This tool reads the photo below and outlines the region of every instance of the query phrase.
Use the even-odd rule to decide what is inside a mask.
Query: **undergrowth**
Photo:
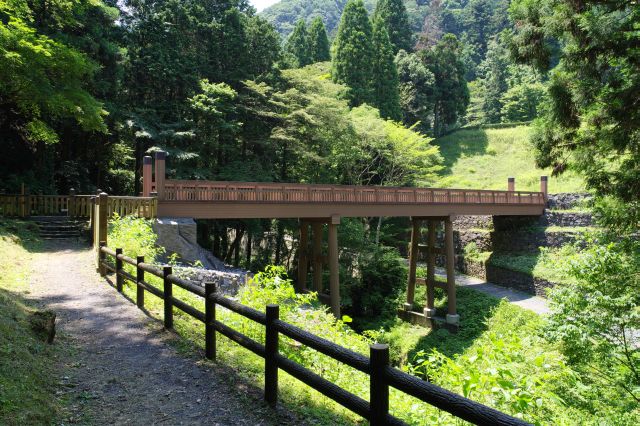
[[[241,289],[237,297],[241,303],[263,311],[267,303],[279,303],[281,319],[367,356],[369,345],[375,341],[389,343],[394,365],[450,390],[536,424],[599,424],[602,417],[573,402],[569,390],[586,384],[582,383],[555,346],[547,341],[541,331],[544,320],[536,314],[508,303],[463,287],[458,289],[458,308],[462,315],[460,331],[452,335],[445,329],[432,331],[397,321],[384,323],[379,329],[358,334],[343,321],[337,320],[319,303],[315,294],[298,295],[280,267],[270,267]],[[291,410],[319,424],[346,424],[361,423],[362,419],[283,372],[280,372],[279,400]],[[281,353],[349,391],[367,400],[369,383],[366,375],[282,336],[280,346]],[[223,337],[218,336],[217,362],[232,367],[237,374],[236,380],[245,381],[262,389],[264,360]],[[465,424],[460,420],[431,406],[392,389],[390,396],[391,412],[411,424]],[[128,247],[134,252],[124,253],[131,256],[142,253],[148,256],[156,249],[144,246],[153,239],[150,224],[139,220],[135,233],[146,237],[127,241],[127,232],[116,222],[111,227],[110,246]],[[204,326],[184,313],[174,310],[175,329],[200,352],[204,346]],[[264,342],[264,327],[219,307],[217,317],[222,322],[260,342]],[[174,296],[202,310],[204,301],[174,285]],[[148,294],[145,305],[151,316],[161,319],[162,315],[162,301]],[[438,289],[436,303],[438,309],[444,309],[446,302],[443,292]],[[135,295],[134,285],[126,284],[124,294],[133,299]],[[424,305],[424,292],[420,286],[416,294],[417,305]],[[161,287],[160,279],[149,279],[153,285]],[[134,226],[133,222],[125,222],[126,226]]]
[[[53,396],[55,384],[53,361],[56,349],[40,340],[31,330],[29,323],[29,317],[33,309],[23,297],[27,290],[31,254],[25,247],[38,245],[34,224],[28,222],[9,220],[1,220],[0,225],[0,425],[53,424],[59,411],[58,402]]]

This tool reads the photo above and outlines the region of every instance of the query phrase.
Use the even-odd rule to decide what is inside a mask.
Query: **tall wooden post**
[[[156,191],[158,195],[159,200],[164,200],[164,190],[166,171],[166,166],[165,162],[166,158],[166,152],[160,151],[155,153],[155,177]]]
[[[323,267],[322,256],[322,246],[323,228],[323,224],[319,222],[313,222],[312,228],[313,238],[313,288],[315,292],[320,293],[322,292],[322,271]]]
[[[513,177],[509,177],[508,180],[508,191],[510,192],[514,192],[515,190],[515,178]]]
[[[370,376],[370,418],[369,418],[371,426],[384,425],[388,424],[387,418],[389,413],[389,384],[386,378],[385,372],[389,365],[389,346],[385,344],[375,344],[370,346],[370,365],[371,369]]]
[[[450,324],[459,324],[459,315],[457,315],[455,277],[455,254],[453,232],[453,223],[451,215],[445,221],[445,241],[446,261],[447,283],[448,313],[446,316],[446,322]]]
[[[76,194],[76,190],[72,187],[69,192],[69,199],[67,209],[67,216],[71,217],[75,217],[79,215],[77,213]]]
[[[544,197],[545,202],[547,201],[548,197],[548,176],[541,176],[540,181],[540,192],[542,192]]]
[[[329,251],[330,286],[330,299],[332,311],[336,318],[340,318],[340,296],[339,275],[338,242],[338,238],[337,227],[340,222],[340,216],[335,215],[331,217],[329,225],[328,239]]]
[[[299,250],[298,261],[298,289],[301,293],[306,291],[307,272],[308,262],[308,222],[304,221],[301,221],[300,230]]]
[[[26,188],[24,183],[22,183],[21,186],[21,194],[20,201],[21,199],[20,208],[20,217],[27,217],[29,214],[28,209],[29,211],[28,205],[30,204],[26,192]]]
[[[173,292],[172,281],[170,281],[168,277],[172,274],[172,266],[163,266],[163,283],[164,305],[164,325],[165,329],[173,329]]]
[[[216,305],[214,295],[216,292],[216,283],[212,282],[207,282],[205,285],[205,355],[207,359],[215,360],[216,356],[216,333],[214,323],[216,319]]]
[[[143,156],[143,197],[149,197],[152,191],[153,178],[152,163],[152,157],[148,156]]]
[[[265,400],[272,408],[276,405],[278,397],[278,370],[277,357],[279,349],[279,333],[274,321],[279,320],[279,306],[271,304],[266,306],[265,342],[265,389],[264,394]]]
[[[409,257],[409,270],[407,290],[407,300],[405,304],[405,310],[411,310],[413,306],[415,292],[416,276],[417,263],[419,251],[420,223],[420,219],[412,218],[412,222],[411,243]]]
[[[136,261],[136,302],[139,309],[144,309],[144,289],[141,283],[143,283],[145,278],[145,272],[140,266],[145,260],[145,256],[137,256]]]
[[[428,239],[427,262],[427,274],[426,281],[427,291],[426,306],[424,310],[424,315],[429,318],[435,317],[435,264],[436,256],[435,249],[437,220],[428,220]]]
[[[97,211],[95,224],[97,233],[96,241],[99,242],[103,241],[108,244],[107,238],[108,212],[108,195],[102,191],[97,198]]]

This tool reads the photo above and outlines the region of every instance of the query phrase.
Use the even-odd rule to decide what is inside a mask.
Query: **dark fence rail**
[[[173,306],[204,323],[206,357],[214,360],[216,356],[216,333],[221,334],[265,359],[265,383],[264,398],[270,405],[276,405],[278,397],[278,371],[282,370],[369,421],[373,425],[401,425],[405,423],[389,413],[389,388],[393,387],[462,419],[478,425],[527,425],[528,423],[444,389],[394,368],[389,365],[389,349],[387,345],[375,344],[370,346],[370,357],[365,356],[343,347],[279,319],[279,306],[267,305],[265,313],[261,312],[218,294],[214,283],[207,283],[204,288],[174,275],[171,267],[165,265],[162,269],[144,262],[144,257],[139,256],[134,259],[123,254],[121,249],[112,250],[100,242],[99,257],[99,268],[102,275],[109,271],[116,273],[116,289],[122,292],[124,279],[137,286],[136,301],[138,307],[144,308],[144,292],[147,291],[164,300],[164,326],[170,330],[173,326]],[[280,333],[368,375],[370,379],[370,401],[365,400],[325,379],[319,375],[279,353],[279,337]],[[265,345],[216,320],[216,305],[222,306],[265,327]],[[205,299],[205,313],[173,296],[173,284]],[[163,290],[158,289],[145,281],[145,272],[163,279]],[[135,276],[123,271],[124,263],[137,267]],[[113,262],[106,261],[108,256],[113,258]]]

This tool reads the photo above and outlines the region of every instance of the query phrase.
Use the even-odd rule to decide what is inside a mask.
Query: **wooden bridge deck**
[[[318,185],[236,182],[190,181],[167,180],[158,192],[158,215],[166,217],[181,217],[221,219],[278,218],[326,218],[334,216],[347,217],[364,217],[383,216],[440,217],[454,215],[541,215],[545,207],[545,193],[539,192],[451,189],[360,186]]]

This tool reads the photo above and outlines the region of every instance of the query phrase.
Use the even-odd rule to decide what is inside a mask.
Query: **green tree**
[[[312,62],[322,62],[331,60],[330,51],[330,45],[325,27],[321,17],[316,17],[312,22],[309,31],[309,48]]]
[[[349,0],[344,10],[333,46],[333,57],[332,76],[334,81],[348,86],[347,97],[352,105],[356,106],[365,103],[373,103],[374,95],[372,84],[373,78],[373,60],[374,56],[372,40],[372,26],[362,0]]]
[[[411,51],[413,47],[412,35],[412,31],[410,26],[406,8],[402,0],[379,0],[376,5],[374,16],[374,20],[380,20],[383,24],[387,32],[393,48],[394,55],[401,49]]]
[[[496,39],[489,41],[486,57],[482,63],[478,66],[478,72],[481,76],[480,83],[483,96],[482,101],[482,109],[486,122],[491,123],[497,123],[501,121],[501,117],[503,104],[502,96],[508,90],[508,81],[507,83],[510,62],[509,57],[509,51]]]
[[[433,74],[425,65],[418,55],[401,50],[396,56],[395,61],[399,78],[399,89],[401,106],[404,124],[408,126],[413,126],[419,123],[419,128],[425,130],[430,129],[431,117],[433,113],[434,103],[435,78]]]
[[[446,34],[437,45],[430,50],[423,53],[427,66],[434,76],[435,80],[433,121],[432,129],[435,135],[439,136],[443,134],[452,126],[456,124],[458,120],[465,112],[470,100],[468,87],[464,77],[465,71],[464,65],[460,59],[460,48],[457,38],[452,34]]]
[[[512,51],[518,59],[534,65],[543,72],[547,72],[555,57],[559,58],[559,64],[550,72],[549,101],[545,112],[537,122],[533,140],[537,149],[537,164],[542,167],[554,166],[555,174],[572,167],[585,175],[587,186],[601,195],[612,195],[625,202],[627,209],[640,210],[640,109],[637,104],[640,91],[640,31],[640,9],[636,3],[623,0],[600,1],[588,0],[577,2],[570,0],[517,0],[512,3],[510,11],[516,26],[511,42]]]
[[[374,58],[373,76],[374,80],[373,84],[375,92],[375,104],[378,108],[382,117],[400,121],[401,117],[398,74],[394,60],[393,48],[390,42],[384,23],[380,20],[376,19],[373,26],[373,45],[375,57]]]
[[[535,82],[522,82],[511,87],[502,95],[501,100],[502,107],[501,112],[502,121],[507,122],[521,122],[533,120],[538,116],[539,109],[542,102],[545,98],[546,90],[542,83],[533,81]]]
[[[297,68],[303,67],[312,63],[312,55],[310,49],[310,39],[307,33],[306,24],[304,20],[300,19],[297,23],[293,31],[289,37],[285,46],[285,50],[292,59],[293,66]]]

